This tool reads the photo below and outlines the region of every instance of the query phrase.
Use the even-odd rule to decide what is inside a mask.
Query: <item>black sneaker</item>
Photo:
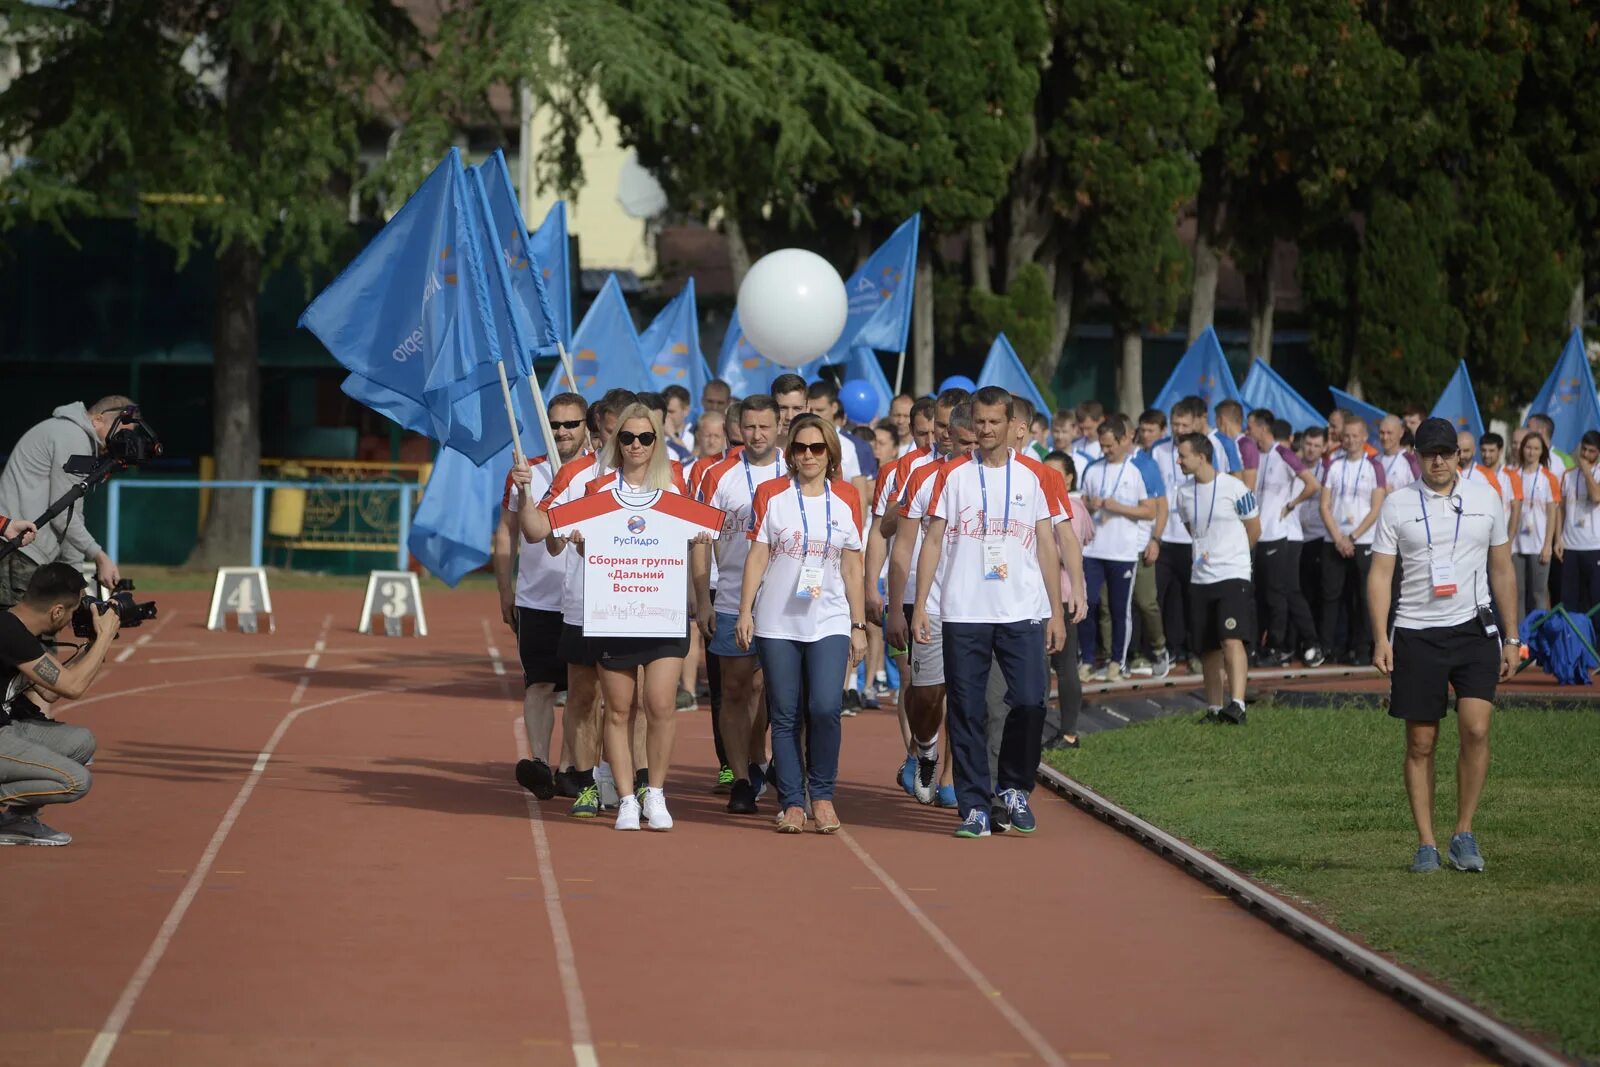
[[[1220,722],[1219,709],[1213,708],[1208,708],[1198,721],[1201,724],[1216,724]]]
[[[1043,751],[1056,751],[1074,749],[1080,748],[1080,739],[1076,738],[1068,738],[1064,736],[1060,736],[1053,740],[1043,746]]]
[[[1262,655],[1259,666],[1270,669],[1280,669],[1285,667],[1290,663],[1292,656],[1286,651],[1275,650]]]
[[[738,814],[754,814],[758,812],[758,805],[755,787],[748,780],[740,779],[733,783],[726,809],[729,813]]]
[[[1239,725],[1245,725],[1247,718],[1246,709],[1243,702],[1235,700],[1224,706],[1218,714],[1218,721],[1224,724]]]
[[[1311,668],[1316,668],[1321,666],[1325,661],[1325,656],[1318,646],[1310,646],[1305,651],[1303,657],[1303,661],[1306,667]]]
[[[989,819],[991,834],[1001,834],[1012,830],[1011,814],[1008,808],[1003,804],[992,804],[989,813]]]
[[[584,775],[570,766],[556,773],[554,777],[555,782],[556,794],[561,797],[575,799],[580,795],[585,785]]]
[[[556,795],[555,780],[550,768],[544,761],[524,759],[516,764],[515,775],[518,782],[539,800],[550,800]]]
[[[841,714],[846,717],[855,716],[864,707],[860,691],[852,688],[845,691],[842,702]]]

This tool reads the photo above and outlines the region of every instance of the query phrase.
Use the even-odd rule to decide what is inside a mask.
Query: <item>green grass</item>
[[[1570,1054],[1600,1058],[1600,712],[1597,708],[1498,712],[1491,732],[1492,766],[1474,826],[1488,865],[1484,875],[1468,875],[1450,870],[1418,877],[1405,870],[1416,843],[1401,776],[1403,727],[1383,711],[1346,708],[1252,708],[1245,729],[1196,725],[1192,717],[1162,720],[1089,737],[1081,751],[1050,754],[1052,765],[1142,816],[1305,905],[1311,912],[1517,1026],[1545,1036]],[[1442,847],[1454,828],[1456,731],[1453,715],[1441,729],[1435,819]]]
[[[212,590],[215,580],[215,571],[132,565],[122,569],[123,576],[134,580],[138,593],[152,593],[203,590]],[[274,591],[288,590],[343,589],[365,590],[368,580],[367,575],[339,575],[272,568],[267,568],[270,588]],[[457,590],[493,593],[495,585],[492,575],[475,573],[468,576],[457,586]],[[428,575],[421,575],[420,580],[424,595],[450,591],[444,583]]]

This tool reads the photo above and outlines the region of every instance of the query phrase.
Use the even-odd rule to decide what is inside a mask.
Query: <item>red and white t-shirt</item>
[[[754,524],[747,538],[768,545],[771,554],[753,605],[754,632],[758,637],[811,642],[821,637],[850,634],[850,614],[841,571],[842,552],[862,550],[864,531],[860,494],[842,478],[826,483],[826,494],[800,496],[791,478],[778,478],[760,485],[756,492]],[[821,566],[821,584],[809,587],[815,596],[797,596],[805,570]]]
[[[1543,551],[1549,523],[1548,507],[1561,501],[1560,479],[1546,467],[1538,467],[1533,475],[1519,470],[1524,492],[1522,511],[1518,530],[1514,536],[1513,551],[1520,554],[1537,555]]]
[[[883,516],[892,508],[897,507],[911,473],[917,468],[938,459],[929,449],[915,448],[881,470],[875,489],[872,512],[876,516]]]
[[[515,534],[518,550],[516,606],[535,610],[560,611],[563,606],[563,591],[570,550],[565,548],[557,556],[551,556],[543,542],[529,543],[518,529]],[[526,459],[533,475],[527,495],[534,500],[542,499],[552,483],[552,465],[546,455]],[[513,514],[519,513],[523,495],[508,473],[502,503],[504,509]]]
[[[714,509],[691,500],[675,489],[638,492],[619,489],[614,474],[591,481],[594,491],[580,499],[550,509],[553,532],[560,537],[579,530],[584,536],[584,587],[582,624],[586,637],[685,636],[688,622],[688,560],[690,540],[703,532],[715,538],[721,531],[724,517]]]
[[[929,456],[925,462],[910,472],[901,504],[901,519],[915,523],[914,543],[903,598],[905,604],[915,604],[918,579],[918,568],[937,475],[950,460],[943,457]],[[939,565],[926,602],[927,613],[932,617],[939,617],[940,593],[947,554],[941,553]],[[904,536],[905,527],[897,527],[897,537]]]
[[[723,512],[725,517],[721,536],[716,546],[715,561],[719,575],[726,575],[726,583],[717,587],[723,594],[724,605],[721,609],[724,614],[735,614],[741,601],[743,574],[750,543],[748,535],[755,527],[754,503],[761,487],[768,482],[786,476],[787,468],[780,454],[775,452],[772,462],[762,465],[749,464],[746,453],[721,463],[709,473],[701,485],[701,501]]]
[[[544,494],[538,506],[547,513],[553,508],[582,498],[589,482],[605,472],[597,455],[585,454],[563,465]],[[582,627],[584,559],[574,551],[564,550],[561,557],[565,566],[561,603],[563,620],[566,624]]]
[[[1050,602],[1038,563],[1036,523],[1054,518],[1044,486],[1031,468],[1008,453],[1004,467],[986,467],[972,455],[953,460],[943,466],[933,489],[929,514],[947,522],[942,558],[940,616],[943,622],[1002,623],[1044,619],[1051,615]]]

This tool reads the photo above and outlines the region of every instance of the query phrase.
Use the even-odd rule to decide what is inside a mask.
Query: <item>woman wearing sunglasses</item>
[[[617,782],[634,780],[633,740],[637,695],[646,715],[647,785],[638,793],[620,797],[615,827],[620,830],[640,830],[641,815],[651,830],[670,830],[673,822],[665,802],[664,789],[675,737],[677,687],[689,645],[686,617],[684,632],[676,637],[594,637],[589,644],[598,661],[601,693],[605,707],[604,750]],[[617,431],[606,444],[599,467],[610,472],[588,483],[586,495],[616,491],[620,497],[645,497],[659,493],[686,495],[670,460],[659,418],[645,405],[634,403],[621,410]],[[581,547],[582,531],[573,528],[568,536]],[[703,527],[693,538],[696,543],[710,539]]]
[[[770,480],[757,489],[735,638],[745,650],[760,636],[757,652],[765,678],[780,807],[779,832],[799,834],[805,827],[805,795],[809,792],[817,833],[832,833],[841,827],[833,803],[841,736],[842,678],[866,653],[862,547],[862,512],[858,493],[840,477],[840,441],[832,424],[812,414],[798,415],[789,427],[785,455],[791,477]],[[800,723],[802,692],[810,766],[802,756]]]

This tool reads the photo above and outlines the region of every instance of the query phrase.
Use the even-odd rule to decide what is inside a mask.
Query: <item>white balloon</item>
[[[822,257],[803,249],[782,249],[764,256],[751,267],[740,286],[737,301],[740,324],[745,337],[760,355],[783,366],[798,367],[817,358],[837,343],[846,323],[848,303],[843,282],[836,270]]]

